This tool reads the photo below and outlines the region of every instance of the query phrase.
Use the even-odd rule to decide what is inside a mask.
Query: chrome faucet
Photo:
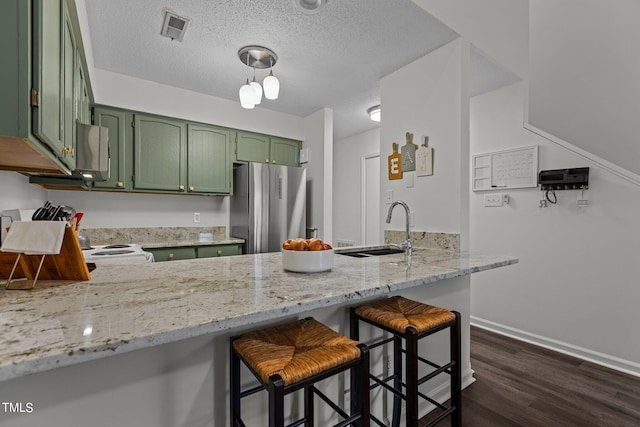
[[[405,251],[406,255],[412,255],[412,247],[409,228],[410,226],[410,210],[408,206],[405,202],[401,201],[394,201],[389,208],[386,220],[386,224],[391,222],[392,212],[396,205],[401,205],[405,209],[406,217],[406,241],[400,244],[392,244],[406,250]]]

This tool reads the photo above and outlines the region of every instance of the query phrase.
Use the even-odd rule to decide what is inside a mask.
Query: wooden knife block
[[[55,255],[46,255],[38,276],[37,272],[43,255],[28,255],[22,254],[15,272],[12,278],[12,284],[14,284],[13,280],[17,278],[25,278],[29,281],[37,280],[38,281],[87,281],[91,279],[88,266],[84,258],[76,232],[70,227],[66,227],[60,253]],[[7,252],[0,252],[0,278],[4,279],[8,279],[18,254]],[[17,286],[20,282],[15,283]]]

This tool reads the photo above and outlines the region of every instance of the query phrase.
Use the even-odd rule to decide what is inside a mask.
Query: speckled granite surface
[[[189,242],[194,243],[198,242],[200,233],[210,233],[215,241],[224,241],[228,240],[225,226],[216,226],[214,227],[159,227],[137,228],[104,228],[82,229],[89,237],[92,245],[105,245],[131,243],[143,245],[149,245],[153,244],[162,245],[169,245],[178,242],[184,243]]]
[[[0,290],[0,381],[90,360],[268,320],[365,298],[516,263],[518,258],[506,256],[487,256],[430,249],[416,249],[409,261],[402,254],[363,258],[335,255],[334,266],[331,272],[308,274],[283,272],[281,253],[236,256],[157,263],[136,264],[135,268],[117,265],[100,267],[91,273],[91,281],[29,291],[14,291]]]
[[[410,235],[412,242],[412,246],[417,247],[448,250],[459,251],[460,249],[460,235],[451,233],[442,233],[422,232],[410,231]],[[406,231],[386,230],[384,232],[384,243],[387,244],[404,242],[406,239]]]

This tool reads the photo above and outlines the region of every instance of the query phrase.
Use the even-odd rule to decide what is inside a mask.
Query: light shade
[[[254,79],[251,83],[250,81],[250,86],[254,89],[255,93],[255,99],[253,100],[257,101],[253,104],[257,105],[260,104],[262,100],[263,90],[261,86],[258,82],[255,81],[255,76]]]
[[[247,82],[239,88],[239,95],[240,101],[242,108],[251,109],[255,107],[256,92],[254,88],[250,85],[247,78]]]
[[[378,105],[368,109],[367,112],[368,113],[371,120],[376,122],[380,122],[381,118],[381,110],[380,105]]]
[[[280,85],[279,80],[274,76],[272,71],[263,81],[264,97],[270,100],[274,100],[278,98]]]

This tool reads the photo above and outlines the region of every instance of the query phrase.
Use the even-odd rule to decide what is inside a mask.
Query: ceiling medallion
[[[299,9],[305,13],[310,14],[317,13],[321,8],[325,6],[328,0],[292,0]]]

